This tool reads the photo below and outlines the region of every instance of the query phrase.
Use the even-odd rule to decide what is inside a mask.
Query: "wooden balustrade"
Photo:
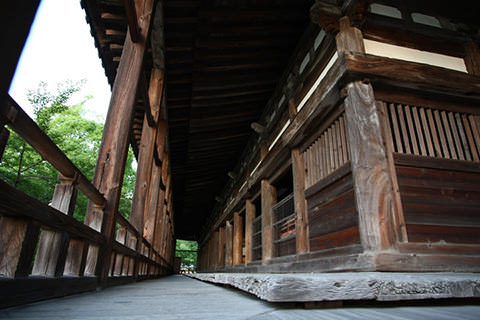
[[[83,192],[94,205],[94,210],[101,212],[106,199],[55,144],[21,108],[10,96],[5,107],[1,109],[0,117],[3,123],[7,124],[38,152],[45,159],[59,171],[60,182],[56,187],[51,204],[47,205],[0,180],[0,276],[3,281],[18,283],[18,290],[12,293],[17,300],[7,298],[8,291],[2,293],[0,307],[30,301],[94,289],[98,282],[98,260],[103,259],[102,252],[108,242],[100,231],[103,225],[85,225],[72,217],[76,199],[77,189]],[[130,222],[117,212],[114,218],[118,228],[113,242],[107,282],[102,285],[113,283],[120,278],[130,281],[135,279],[162,275],[171,272],[172,264],[165,251],[162,256],[145,237],[139,241],[140,233]],[[78,280],[71,287],[63,288],[65,276],[76,276]],[[29,275],[48,277],[43,281],[37,281]],[[45,286],[46,280],[54,282]]]

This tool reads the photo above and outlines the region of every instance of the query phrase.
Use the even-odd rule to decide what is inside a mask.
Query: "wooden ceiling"
[[[171,158],[176,238],[195,239],[215,203],[215,198],[221,191],[228,179],[227,172],[233,169],[245,147],[248,138],[253,132],[249,125],[259,118],[275,88],[299,39],[309,22],[309,10],[314,0],[242,0],[186,1],[164,0],[164,14],[166,86],[166,99],[168,115],[170,152]],[[126,23],[123,0],[82,0],[110,83],[114,80],[126,30]],[[139,93],[136,118],[132,131],[132,144],[135,150],[140,138],[144,107]],[[146,77],[151,67],[151,53],[147,53],[145,65]]]

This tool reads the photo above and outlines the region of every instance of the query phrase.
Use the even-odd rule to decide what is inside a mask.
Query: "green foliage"
[[[48,91],[46,83],[42,82],[36,90],[30,90],[27,95],[30,102],[34,108],[34,119],[37,123],[89,180],[92,180],[102,136],[103,124],[83,118],[83,102],[75,105],[68,104],[71,96],[80,90],[81,83],[75,83],[67,82],[58,86],[56,94]],[[51,200],[54,188],[58,181],[58,171],[37,153],[16,134],[12,130],[0,168],[0,178],[41,201],[47,203]],[[128,157],[125,173],[125,180],[123,196],[121,200],[121,210],[125,213],[130,211],[131,201],[135,178],[135,173],[131,166],[133,159],[133,154],[130,150]],[[74,217],[83,223],[88,200],[83,194],[79,191]]]
[[[197,257],[198,245],[196,241],[178,240],[176,240],[176,257],[181,257],[182,259],[182,265],[185,266],[193,265],[195,268],[197,264]],[[181,251],[184,250],[186,251]]]

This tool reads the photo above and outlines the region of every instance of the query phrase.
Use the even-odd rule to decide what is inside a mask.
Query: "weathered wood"
[[[465,45],[465,55],[464,60],[468,73],[475,75],[480,75],[480,49],[478,43],[472,41],[466,44]]]
[[[272,208],[276,201],[276,191],[275,187],[270,184],[268,180],[261,180],[261,188],[262,228],[262,263],[267,265],[267,261],[273,257],[273,241],[272,212]]]
[[[276,274],[236,273],[232,274],[226,273],[199,273],[188,276],[205,281],[232,286],[250,293],[261,299],[272,302],[289,302],[351,300],[370,300],[385,301],[408,300],[461,297],[479,297],[480,283],[480,277],[476,274],[451,274],[420,273],[414,274],[402,272],[345,272],[341,273],[303,274]],[[394,263],[394,255],[390,260]]]
[[[242,256],[243,242],[243,220],[238,211],[234,213],[233,224],[233,229],[234,227],[233,234],[233,265],[242,264],[243,262]]]
[[[225,266],[228,267],[233,265],[233,228],[230,222],[228,221],[226,222],[225,231]]]
[[[253,220],[255,219],[256,211],[255,205],[254,205],[250,199],[246,200],[245,210],[246,214],[245,225],[245,263],[246,265],[251,262],[253,257],[252,254],[252,247],[253,225]]]
[[[294,204],[296,219],[295,223],[296,235],[296,251],[298,255],[309,251],[308,218],[308,214],[306,209],[305,190],[305,170],[303,158],[298,149],[291,150],[294,197]]]
[[[387,158],[381,131],[380,122],[371,85],[358,82],[354,82],[347,85],[348,94],[345,100],[345,111],[348,129],[348,134],[356,203],[359,219],[360,237],[365,250],[373,251],[392,246],[394,242],[393,235],[389,232],[391,227],[393,206],[391,180],[389,174]]]
[[[112,95],[105,125],[94,177],[94,185],[105,195],[106,205],[104,224],[102,230],[107,242],[103,252],[100,268],[100,281],[105,281],[107,276],[115,226],[115,214],[118,209],[126,157],[130,127],[133,119],[135,104],[135,98],[139,79],[142,69],[144,55],[146,48],[154,0],[138,0],[135,2],[138,16],[137,18],[140,30],[138,43],[133,43],[129,35],[126,37],[121,58],[112,92]],[[92,221],[93,208],[89,204],[86,221],[89,226]]]
[[[33,275],[42,275],[49,276],[62,275],[68,247],[68,234],[66,234],[61,230],[49,231],[51,230],[42,230],[38,245],[38,249],[32,272]],[[50,205],[60,211],[69,216],[73,216],[77,194],[77,191],[74,180],[59,176],[60,183],[56,185],[53,196],[52,201]]]
[[[339,19],[340,31],[336,36],[337,51],[340,52],[348,51],[352,52],[365,53],[365,50],[363,41],[363,37],[361,31],[357,28],[350,26],[350,22],[349,17],[345,16]]]
[[[218,267],[217,260],[218,262],[218,249],[219,237],[219,233],[218,231],[214,231],[212,235],[211,257],[211,265],[212,269],[217,269]]]
[[[33,259],[39,232],[39,227],[26,220],[22,219],[0,216],[0,275],[8,278],[19,277],[27,277],[30,273],[31,263]]]
[[[137,21],[137,15],[135,5],[135,1],[133,0],[126,0],[124,1],[125,7],[125,11],[127,19],[128,24],[128,28],[130,36],[132,42],[137,42],[139,39],[139,27]]]
[[[88,243],[82,240],[70,239],[67,254],[64,271],[64,275],[83,276],[82,271],[82,267],[85,268],[84,261],[86,258],[86,254],[88,250]]]

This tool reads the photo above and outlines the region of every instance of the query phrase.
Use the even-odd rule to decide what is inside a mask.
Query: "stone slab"
[[[263,300],[271,302],[299,302],[322,301],[357,300],[369,300],[386,301],[455,298],[471,298],[480,297],[480,274],[468,273],[397,273],[375,272],[346,272],[344,273],[274,274],[222,273],[197,273],[187,275],[193,278],[211,283],[229,285],[252,294]]]

